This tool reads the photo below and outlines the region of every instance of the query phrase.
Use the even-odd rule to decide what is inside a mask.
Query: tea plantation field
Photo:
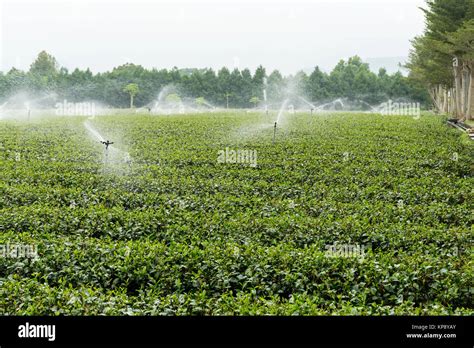
[[[0,120],[0,242],[5,254],[0,259],[0,315],[268,315],[473,314],[473,267],[471,250],[474,218],[474,147],[455,130],[447,127],[442,116],[424,115],[419,118],[348,113],[288,115],[278,128],[272,145],[274,115],[228,111],[224,113],[160,116],[144,115],[101,116],[88,121],[86,117],[47,117],[30,121]],[[255,153],[256,167],[231,157],[219,162],[219,154],[246,149]],[[13,256],[10,250],[14,246],[36,246],[38,258]],[[363,249],[364,253],[331,255],[327,246],[348,245]],[[104,147],[84,125],[86,121],[115,147],[106,158]]]

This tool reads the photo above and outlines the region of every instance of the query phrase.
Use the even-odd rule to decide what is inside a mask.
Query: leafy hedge
[[[34,122],[1,121],[0,244],[37,244],[40,259],[0,258],[0,311],[5,314],[96,314],[119,315],[146,314],[275,314],[279,315],[376,314],[473,314],[471,245],[474,217],[474,147],[460,140],[457,131],[446,127],[441,116],[424,115],[418,120],[404,116],[388,116],[361,114],[292,115],[278,128],[276,145],[272,145],[272,116],[227,113],[207,115],[101,117],[93,120],[95,127],[132,156],[132,165],[112,162],[105,165],[101,145],[89,138],[80,118],[52,118]],[[217,152],[225,147],[258,150],[258,167],[217,163]],[[328,257],[324,246],[335,243],[364,245],[369,248],[364,258]]]

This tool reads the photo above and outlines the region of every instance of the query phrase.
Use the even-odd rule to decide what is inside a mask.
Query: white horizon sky
[[[417,7],[424,6],[424,0],[198,0],[0,0],[0,71],[8,71],[12,66],[26,71],[39,52],[45,50],[54,56],[61,65],[71,70],[77,67],[82,69],[89,68],[94,72],[103,72],[130,61],[148,68],[219,68],[223,66],[255,69],[260,63],[269,71],[276,69],[285,74],[294,73],[302,69],[311,69],[317,65],[326,70],[332,68],[340,60],[357,54],[363,58],[403,57],[408,55],[411,39],[424,30],[423,12]]]

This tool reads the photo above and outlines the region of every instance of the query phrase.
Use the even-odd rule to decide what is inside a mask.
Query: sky
[[[423,12],[418,8],[424,5],[424,0],[138,0],[0,0],[0,71],[8,71],[12,66],[26,71],[39,52],[44,50],[56,57],[59,64],[71,70],[77,67],[83,69],[89,68],[94,72],[108,71],[114,67],[130,62],[150,68],[219,68],[223,66],[254,69],[261,64],[269,71],[276,69],[287,75],[302,70],[311,70],[316,64],[324,70],[330,70],[340,60],[357,54],[364,59],[391,57],[407,57],[411,39],[424,30]]]

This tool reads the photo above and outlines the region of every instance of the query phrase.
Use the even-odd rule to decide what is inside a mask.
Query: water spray
[[[7,102],[6,102],[1,105],[0,106],[0,119],[2,116],[2,109],[9,103]]]
[[[313,115],[313,112],[315,108],[316,110],[316,106],[304,98],[300,96],[298,96],[298,98],[308,105],[310,108],[311,115]]]
[[[109,157],[109,151],[112,156],[114,153],[118,153],[123,155],[124,161],[129,167],[131,170],[132,159],[129,153],[116,148],[111,146],[111,145],[115,143],[110,141],[111,140],[106,140],[97,130],[92,127],[90,123],[86,120],[84,123],[85,128],[89,131],[92,136],[94,136],[97,141],[105,146],[105,161],[107,165]],[[110,145],[110,150],[109,148]]]
[[[31,111],[30,107],[30,103],[29,102],[25,102],[24,104],[27,111],[28,122],[30,119]]]
[[[276,122],[274,123],[278,123],[280,119],[283,114],[287,104],[289,100],[287,98],[282,104],[279,111]]]
[[[358,99],[358,101],[367,106],[370,107],[370,111],[373,112],[377,112],[377,109],[375,107],[368,103],[363,100]]]
[[[332,101],[321,105],[316,108],[317,111],[322,110],[326,110],[327,105],[328,106],[332,106],[332,107],[334,110],[336,106],[338,103],[342,110],[345,106],[341,98],[339,98],[337,99]]]
[[[203,101],[203,104],[207,106],[212,109],[216,109],[216,107],[206,101]]]
[[[292,104],[288,106],[288,111],[290,114],[294,114],[295,112],[294,104],[293,106]]]
[[[263,82],[264,86],[263,91],[264,105],[264,109],[266,114],[268,115],[268,109],[267,96],[267,92],[266,90],[267,80],[265,76]]]

